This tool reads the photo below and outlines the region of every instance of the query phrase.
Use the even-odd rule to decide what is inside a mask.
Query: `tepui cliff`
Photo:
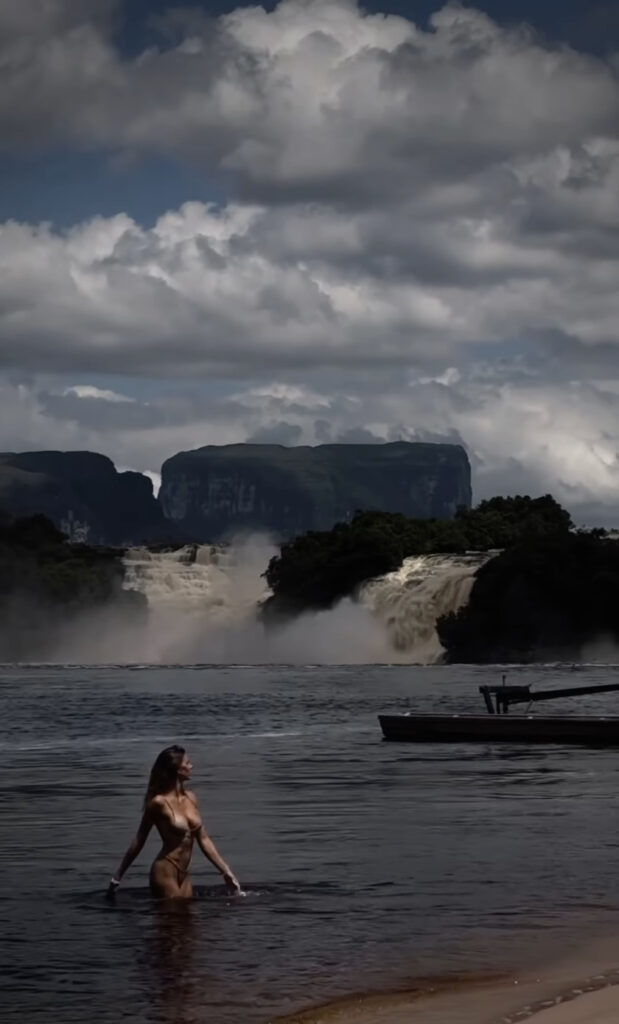
[[[399,442],[377,445],[368,444],[348,445],[328,444],[315,447],[287,447],[265,444],[245,444],[205,447],[173,456],[164,463],[159,499],[164,516],[186,535],[198,541],[213,541],[245,529],[264,529],[279,537],[290,537],[308,530],[330,529],[336,522],[348,522],[359,508],[401,513],[415,518],[452,518],[458,507],[471,507],[471,470],[465,450],[458,445]]]
[[[134,471],[118,472],[110,459],[97,453],[50,451],[0,454],[0,509],[13,516],[44,514],[73,541],[124,546],[162,540],[213,542],[226,539],[240,531],[265,531],[282,540],[310,530],[330,529],[336,522],[349,522],[357,510],[400,512],[411,517],[444,519],[453,517],[458,507],[471,507],[470,467],[465,450],[457,445],[398,442],[372,445],[329,445],[289,448],[276,445],[246,444],[207,447],[177,454],[163,464],[160,497],[155,498],[150,478]]]
[[[89,452],[40,451],[23,453],[0,453],[0,509],[14,516],[46,515],[69,539],[80,543],[122,545],[142,542],[165,534],[166,527],[160,507],[154,495],[151,480],[140,472],[118,472],[110,459],[100,454]]]

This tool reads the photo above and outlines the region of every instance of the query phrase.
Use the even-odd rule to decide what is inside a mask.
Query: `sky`
[[[185,0],[2,0],[0,7],[0,448],[5,451],[90,449],[157,478],[163,461],[179,450],[242,441],[306,444],[404,439],[463,443],[471,458],[475,501],[499,493],[553,493],[582,525],[619,525],[619,0],[482,0],[472,5],[421,0],[386,0],[359,5],[353,0],[288,0],[257,6]]]

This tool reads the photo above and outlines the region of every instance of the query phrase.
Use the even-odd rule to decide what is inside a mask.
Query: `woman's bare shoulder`
[[[145,806],[145,812],[152,815],[152,814],[157,815],[163,808],[165,803],[164,799],[160,794],[156,794],[148,800]]]
[[[186,789],[184,795],[192,801],[198,807],[198,799],[194,791]]]

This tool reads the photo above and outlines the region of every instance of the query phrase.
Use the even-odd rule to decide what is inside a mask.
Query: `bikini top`
[[[190,826],[188,819],[179,815],[168,800],[164,796],[164,800],[170,810],[172,819],[171,824],[172,828],[183,835],[183,838],[188,838],[194,833],[200,831],[202,824],[200,822],[194,826]]]

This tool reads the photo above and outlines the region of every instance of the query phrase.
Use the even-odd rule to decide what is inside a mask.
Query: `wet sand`
[[[619,955],[619,940],[594,951],[590,949],[580,958],[512,977],[468,977],[421,981],[405,992],[353,996],[281,1019],[277,1024],[522,1024],[526,1021],[532,1024],[619,1024],[619,956],[613,956],[613,947]]]
[[[285,1018],[286,1024],[520,1024],[525,1021],[534,1024],[619,1024],[619,986],[614,985],[588,992],[549,995],[539,999],[539,986],[524,984],[517,986],[513,983],[495,986],[476,988],[472,990],[421,996],[413,993],[355,998]]]

